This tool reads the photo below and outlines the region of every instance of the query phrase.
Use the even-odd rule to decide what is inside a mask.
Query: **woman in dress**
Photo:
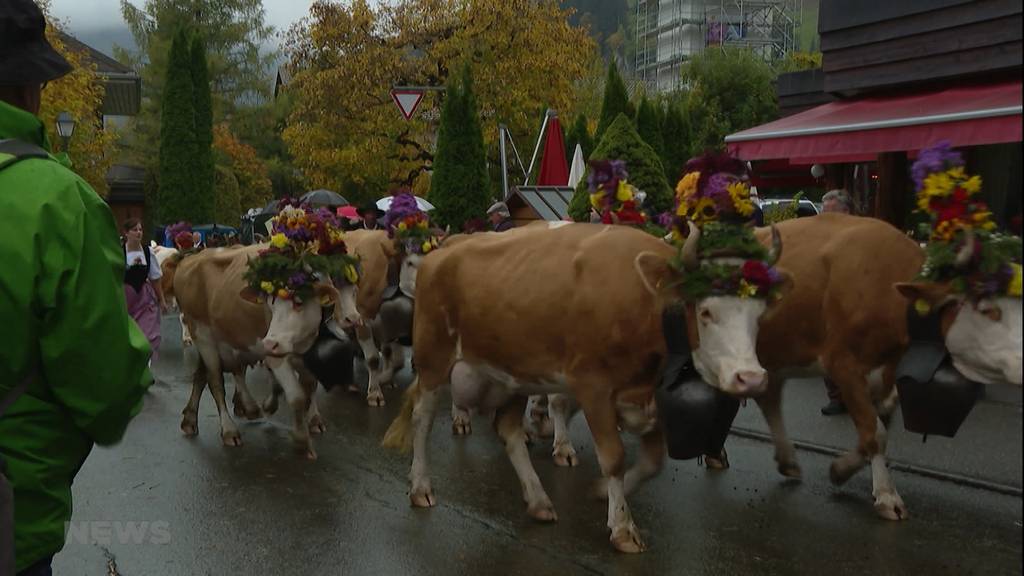
[[[167,309],[160,283],[162,273],[156,258],[151,255],[149,248],[142,243],[143,229],[141,222],[133,217],[124,222],[123,229],[125,240],[124,247],[126,262],[124,281],[124,287],[128,311],[148,339],[152,350],[151,361],[157,358],[161,339],[160,330],[161,312]]]

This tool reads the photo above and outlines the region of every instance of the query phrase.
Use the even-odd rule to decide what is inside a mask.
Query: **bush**
[[[664,168],[659,157],[651,147],[641,139],[629,118],[621,113],[607,131],[588,161],[605,160],[624,160],[631,184],[648,195],[643,208],[655,213],[659,213],[670,209],[673,202],[673,194],[665,177]],[[577,186],[569,208],[569,213],[573,220],[580,222],[589,221],[589,193],[586,177]]]
[[[242,213],[240,186],[237,178],[231,170],[222,166],[215,166],[214,223],[232,226],[239,226]]]

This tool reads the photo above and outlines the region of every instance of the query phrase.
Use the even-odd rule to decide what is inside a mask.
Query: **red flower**
[[[952,197],[954,202],[962,204],[967,202],[969,197],[967,191],[960,187],[957,187]]]
[[[748,282],[757,286],[762,289],[770,288],[771,284],[771,276],[768,268],[763,262],[756,260],[749,260],[743,263],[742,272],[743,278]]]
[[[940,207],[937,214],[937,218],[939,222],[961,219],[966,214],[967,208],[964,204],[958,203],[948,203]]]

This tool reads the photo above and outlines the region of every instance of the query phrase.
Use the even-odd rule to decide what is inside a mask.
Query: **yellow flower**
[[[686,202],[680,202],[678,206],[676,211],[676,215],[680,217],[686,217],[688,210],[688,206]]]
[[[284,248],[288,243],[288,239],[286,235],[282,233],[277,233],[272,236],[270,242],[273,247],[280,248]]]
[[[744,217],[749,216],[753,213],[754,209],[753,203],[749,200],[749,188],[747,184],[742,182],[734,182],[728,186],[727,190],[729,194],[734,206],[739,214]]]
[[[919,316],[926,316],[930,312],[931,308],[930,304],[926,300],[922,299],[917,299],[914,304],[915,309]]]
[[[594,209],[599,210],[601,209],[601,202],[603,195],[602,191],[596,193],[590,194],[590,199],[591,205]]]
[[[928,197],[937,196],[946,197],[952,192],[954,186],[954,182],[946,172],[935,172],[925,178],[923,191]]]
[[[711,221],[717,220],[717,212],[714,201],[710,198],[700,198],[695,204],[690,213],[690,217],[696,224],[700,224]]]
[[[268,294],[272,294],[274,291],[274,287],[272,283],[268,281],[263,281],[259,284],[262,291]]]
[[[625,202],[633,199],[633,195],[632,190],[630,185],[624,181],[620,181],[617,191],[616,195],[616,199],[621,202]]]
[[[961,184],[962,188],[967,192],[972,195],[980,191],[982,183],[980,176],[973,176]]]
[[[918,194],[917,203],[918,209],[925,211],[929,210],[930,201],[929,197],[923,193]]]
[[[345,268],[344,272],[346,279],[352,284],[358,284],[358,273],[355,266],[350,265]]]
[[[747,298],[756,296],[758,289],[756,285],[748,282],[744,279],[745,280],[740,280],[739,297],[742,298]]]
[[[399,231],[405,231],[407,228],[407,226],[405,222],[400,222],[397,227]]]
[[[277,293],[277,297],[283,299],[288,299],[289,297],[289,293],[287,289],[282,288],[280,289],[279,289]]]
[[[1007,295],[1013,297],[1022,297],[1022,267],[1020,264],[1012,263],[1010,265],[1013,271],[1013,275],[1007,290]]]
[[[965,174],[964,173],[964,169],[961,165],[947,170],[947,173],[951,178],[959,180],[964,178]]]
[[[694,195],[697,190],[697,184],[700,177],[700,171],[695,171],[685,174],[683,177],[678,183],[676,189],[677,195],[682,198],[688,198]]]
[[[428,224],[427,221],[423,220],[418,223],[418,227],[422,229],[426,229],[428,228]]]
[[[432,248],[431,242],[429,241],[425,241],[422,245],[421,247],[424,254],[428,253]]]

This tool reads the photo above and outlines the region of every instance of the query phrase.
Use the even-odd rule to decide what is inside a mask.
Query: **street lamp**
[[[68,152],[69,141],[73,134],[76,123],[74,119],[68,112],[64,111],[58,115],[56,121],[57,131],[62,140],[64,152]]]

